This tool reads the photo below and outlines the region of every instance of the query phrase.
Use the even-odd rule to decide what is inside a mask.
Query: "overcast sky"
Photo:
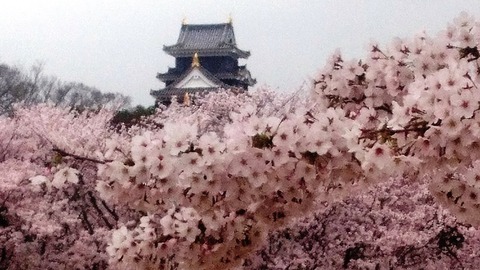
[[[268,85],[280,91],[289,91],[297,88],[314,75],[324,65],[327,58],[336,48],[340,48],[345,56],[360,58],[365,54],[365,48],[372,39],[386,45],[394,37],[409,37],[424,30],[433,35],[440,31],[462,11],[466,11],[480,19],[480,0],[397,0],[330,0],[292,1],[280,0],[193,1],[181,0],[170,1],[149,0],[0,0],[0,62],[21,67],[27,69],[38,61],[44,63],[45,73],[67,81],[81,82],[104,91],[119,92],[132,97],[134,104],[153,105],[153,100],[149,95],[150,89],[161,89],[165,85],[155,78],[157,72],[166,72],[168,66],[174,67],[174,58],[164,53],[162,46],[176,44],[183,17],[190,23],[226,23],[231,13],[238,47],[251,52],[251,57],[244,62],[258,82],[256,86]]]

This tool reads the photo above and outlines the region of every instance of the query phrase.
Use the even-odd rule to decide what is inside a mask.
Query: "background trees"
[[[11,113],[14,104],[32,105],[42,103],[51,103],[57,106],[62,106],[80,109],[98,109],[102,107],[107,107],[113,109],[123,109],[129,107],[130,103],[130,98],[117,93],[104,93],[97,89],[80,83],[72,82],[63,82],[54,77],[43,75],[43,70],[42,65],[38,64],[32,67],[30,71],[26,72],[16,67],[9,66],[5,64],[0,64],[0,114]]]

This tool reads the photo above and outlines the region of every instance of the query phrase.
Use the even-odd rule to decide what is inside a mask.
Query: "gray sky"
[[[244,62],[258,82],[256,87],[266,85],[282,91],[294,90],[311,77],[324,65],[327,58],[336,48],[340,48],[345,56],[360,58],[365,54],[366,46],[372,39],[386,45],[394,37],[410,37],[423,30],[433,35],[440,31],[462,11],[466,11],[480,19],[480,0],[348,0],[313,0],[309,1],[263,0],[204,0],[200,1],[174,0],[18,0],[0,0],[0,62],[20,66],[27,69],[38,61],[45,63],[45,73],[67,81],[78,81],[105,91],[119,92],[131,96],[135,104],[152,105],[154,100],[149,96],[150,89],[161,89],[165,85],[155,78],[156,72],[165,72],[169,66],[174,66],[174,58],[164,53],[161,47],[176,43],[183,17],[190,23],[225,23],[232,14],[238,48],[251,51],[251,57]]]

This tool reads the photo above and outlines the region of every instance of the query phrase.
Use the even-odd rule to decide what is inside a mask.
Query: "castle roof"
[[[189,57],[196,52],[201,56],[214,56],[227,55],[239,58],[248,58],[251,52],[238,49],[237,47],[233,27],[231,23],[225,23],[223,24],[183,24],[176,44],[169,46],[164,46],[164,51],[175,57]]]
[[[214,77],[217,79],[224,80],[231,79],[240,81],[244,82],[248,85],[251,86],[255,84],[256,80],[252,78],[250,73],[245,66],[239,66],[238,70],[231,72],[222,72],[214,74],[209,72],[209,77]],[[160,80],[164,82],[171,81],[175,81],[182,77],[186,73],[182,73],[181,70],[174,68],[169,68],[168,72],[164,73],[157,73],[156,77]]]

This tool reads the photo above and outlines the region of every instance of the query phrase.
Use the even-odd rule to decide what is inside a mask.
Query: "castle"
[[[220,89],[233,89],[237,91],[245,91],[256,83],[247,69],[245,65],[239,66],[239,58],[247,59],[251,52],[242,50],[237,47],[233,27],[230,19],[228,23],[218,24],[190,24],[182,23],[180,33],[176,44],[162,47],[164,51],[175,58],[175,68],[169,68],[166,73],[158,73],[156,77],[160,80],[165,83],[165,88],[157,90],[153,90],[149,93],[156,99],[157,104],[169,104],[173,96],[176,96],[179,102],[189,102],[192,95],[198,93],[203,93],[211,91],[217,91]]]

